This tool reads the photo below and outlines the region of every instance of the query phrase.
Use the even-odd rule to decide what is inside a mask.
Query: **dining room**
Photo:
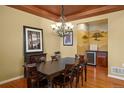
[[[0,26],[0,42],[1,40],[0,55],[0,88],[111,88],[115,87],[122,88],[124,87],[124,76],[123,78],[124,73],[123,66],[124,66],[123,61],[123,49],[124,45],[123,42],[124,36],[123,38],[123,33],[124,25],[123,27],[124,19],[123,17],[124,13],[124,6],[114,5],[0,5],[0,16],[1,14],[0,21],[1,19]],[[103,47],[99,47],[99,49],[107,49],[107,57],[106,62],[107,68],[104,66],[92,66],[88,64],[90,58],[86,55],[87,49],[85,48],[91,48],[96,49],[96,46],[92,44],[92,46],[89,45],[89,47],[85,46],[88,36],[86,35],[80,38],[83,39],[82,47],[79,46],[78,39],[80,36],[78,25],[84,23],[90,25],[96,23],[104,24],[102,27],[107,28],[107,31],[101,32],[104,37],[101,36],[102,39],[106,40],[106,42],[99,41],[98,35],[92,36],[92,41],[89,42],[92,43],[95,38],[96,42],[100,42],[99,45],[103,45]],[[99,62],[105,62],[100,60]]]

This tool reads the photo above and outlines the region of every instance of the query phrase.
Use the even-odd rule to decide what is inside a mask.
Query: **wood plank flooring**
[[[107,68],[97,66],[97,67],[88,66],[88,67],[87,71],[88,69],[87,75],[87,79],[86,83],[85,80],[83,86],[81,84],[81,79],[80,82],[78,85],[79,88],[124,88],[124,81],[122,80],[120,80],[108,77],[107,74]],[[13,81],[10,82],[2,85],[0,85],[0,88],[25,88],[27,87],[26,83],[26,79],[25,78],[21,78],[23,79],[20,79]],[[73,83],[73,87],[75,87],[75,83]]]

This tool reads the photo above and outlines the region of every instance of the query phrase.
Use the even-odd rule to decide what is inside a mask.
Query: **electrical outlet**
[[[123,62],[122,67],[124,67],[124,63]]]

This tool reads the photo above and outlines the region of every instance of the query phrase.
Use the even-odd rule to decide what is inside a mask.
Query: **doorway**
[[[77,54],[81,55],[83,54],[87,54],[89,65],[93,65],[97,66],[106,67],[108,66],[108,20],[106,19],[101,19],[103,20],[98,20],[90,22],[82,23],[83,24],[78,24],[78,27],[79,29],[77,33]]]

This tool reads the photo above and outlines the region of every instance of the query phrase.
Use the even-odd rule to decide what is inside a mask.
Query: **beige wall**
[[[108,64],[109,72],[108,74],[113,74],[110,72],[110,68],[113,66],[117,66],[122,67],[123,62],[124,64],[124,59],[123,55],[124,51],[124,41],[123,43],[124,37],[124,25],[123,27],[124,21],[124,11],[121,11],[103,15],[98,16],[94,17],[87,18],[79,20],[73,21],[71,22],[75,25],[74,32],[74,41],[73,46],[63,46],[63,40],[61,37],[61,42],[60,44],[60,40],[54,32],[53,34],[49,25],[55,22],[46,19],[29,14],[6,6],[0,6],[0,81],[1,81],[15,77],[23,74],[23,68],[22,66],[24,62],[23,59],[23,25],[26,25],[34,27],[42,28],[44,31],[44,45],[45,49],[44,49],[48,54],[48,61],[55,50],[61,50],[62,54],[62,57],[69,56],[74,56],[77,52],[77,28],[77,24],[82,23],[98,20],[103,19],[108,19],[108,60],[109,66]],[[122,77],[124,76],[119,76]]]
[[[61,54],[64,56],[73,56],[77,53],[76,49],[77,51],[77,33],[78,29],[77,28],[77,24],[82,23],[93,21],[104,19],[108,19],[108,74],[113,75],[111,72],[111,70],[110,70],[112,66],[115,66],[122,67],[122,65],[124,62],[124,40],[123,42],[124,38],[124,24],[123,26],[124,22],[124,12],[123,10],[121,11],[111,13],[98,16],[82,19],[80,20],[72,21],[72,23],[76,26],[74,30],[74,45],[70,47],[68,47],[66,48],[61,42],[61,44],[60,48],[63,53]],[[61,40],[62,43],[64,41]],[[118,76],[120,75],[116,75],[114,76]],[[124,77],[124,76],[120,76],[120,77]]]
[[[48,59],[46,60],[50,60],[50,56],[54,53],[54,51],[60,50],[60,40],[55,33],[52,32],[51,29],[50,25],[55,22],[36,16],[22,11],[21,11],[5,6],[0,6],[0,81],[6,80],[8,79],[22,75],[23,75],[23,69],[22,65],[24,64],[23,51],[23,25],[31,26],[33,27],[42,28],[43,30],[44,38],[44,49],[47,54],[48,52],[47,57]]]
[[[111,66],[115,66],[122,67],[122,64],[124,64],[124,11],[119,11],[121,12],[116,12],[112,14],[109,14],[111,15],[107,18],[109,19],[108,22],[108,32],[109,30],[108,35],[108,46],[109,54],[108,56],[109,60],[108,58],[109,64],[108,63],[109,67],[109,74],[111,74],[110,69]],[[124,76],[120,76],[120,77],[124,77]]]
[[[74,57],[77,52],[77,45],[76,47],[77,43],[77,37],[76,33],[77,35],[76,31],[73,31],[73,46],[63,46],[63,38],[61,38],[60,47],[60,49],[62,57]],[[75,28],[74,27],[74,29],[75,29]]]

